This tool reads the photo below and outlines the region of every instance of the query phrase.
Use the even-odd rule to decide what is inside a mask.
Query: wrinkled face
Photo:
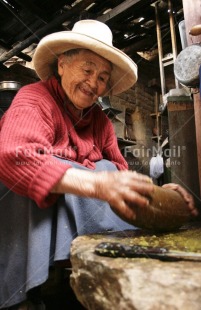
[[[108,90],[112,67],[110,62],[94,53],[88,50],[81,50],[78,54],[74,55],[69,58],[63,54],[59,56],[58,63],[58,72],[61,78],[61,84],[66,94],[73,104],[77,109],[83,109],[91,106],[95,102],[99,96],[103,96]]]

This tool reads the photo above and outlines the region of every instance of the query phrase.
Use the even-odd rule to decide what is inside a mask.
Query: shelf
[[[170,102],[186,102],[193,103],[193,100],[191,96],[168,96],[167,99],[168,104]]]
[[[160,117],[161,116],[161,112],[157,112],[159,113],[152,113],[149,115],[153,118]]]
[[[169,56],[169,57],[162,58],[162,62],[164,67],[167,66],[174,64],[174,61],[173,56]]]
[[[132,140],[129,140],[121,138],[117,138],[118,143],[124,146],[129,146],[136,145],[136,141]]]

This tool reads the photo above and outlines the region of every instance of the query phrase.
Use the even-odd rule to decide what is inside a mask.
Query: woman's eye
[[[101,76],[99,78],[100,81],[106,83],[106,78]]]
[[[84,70],[85,74],[90,74],[91,70],[85,70],[87,69]]]

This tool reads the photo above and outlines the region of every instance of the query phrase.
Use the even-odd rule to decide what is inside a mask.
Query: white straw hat
[[[66,51],[77,48],[83,48],[88,49],[108,60],[113,64],[113,68],[111,78],[111,94],[114,95],[125,91],[134,85],[137,79],[137,66],[132,59],[120,50],[114,47],[112,43],[112,33],[109,27],[104,23],[94,20],[81,20],[76,23],[71,31],[65,31],[53,33],[43,38],[39,43],[34,54],[33,63],[38,76],[43,80],[47,80],[53,74],[52,69],[52,64],[59,55]]]

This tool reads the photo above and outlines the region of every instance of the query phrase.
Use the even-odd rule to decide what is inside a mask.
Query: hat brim
[[[103,42],[83,34],[78,33],[70,31],[61,31],[63,32],[54,33],[47,36],[42,39],[39,43],[34,54],[33,61],[34,67],[37,73],[41,80],[47,80],[53,74],[52,69],[52,65],[55,60],[58,56],[64,52],[72,49],[81,48],[85,48],[90,50],[108,60],[113,64],[113,68],[111,76],[111,94],[113,95],[121,93],[127,90],[133,86],[137,80],[137,66],[133,60],[120,50],[112,46],[108,45]]]

